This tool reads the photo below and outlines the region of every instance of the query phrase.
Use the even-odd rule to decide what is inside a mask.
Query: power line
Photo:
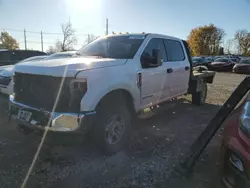
[[[23,30],[13,29],[5,28],[1,28],[1,30],[9,31],[18,32],[25,32]],[[43,34],[48,35],[63,35],[63,33],[59,33],[47,32],[43,32]],[[30,33],[39,34],[39,35],[42,33],[34,31],[30,31],[26,30],[26,33]],[[77,34],[77,33],[74,35],[79,36],[88,36],[88,34]]]
[[[63,32],[52,32],[36,31],[32,31],[24,29],[24,30],[19,29],[7,28],[1,28],[0,26],[0,31],[2,30],[4,31],[17,32],[23,35],[24,42],[23,40],[19,41],[19,43],[24,43],[24,47],[25,49],[29,48],[27,46],[29,43],[34,44],[39,44],[41,45],[41,49],[43,52],[44,48],[44,44],[51,45],[55,45],[56,41],[64,35]],[[92,33],[93,32],[83,33],[77,33],[76,31],[75,36],[78,38],[76,39],[81,41],[83,38],[84,36],[84,41],[85,41],[87,37],[88,42],[90,42],[90,33]],[[109,32],[109,27],[108,18],[106,18],[105,33],[108,34]],[[57,38],[55,41],[51,42],[46,42],[46,38],[50,41],[49,37]],[[32,39],[36,36],[32,36],[32,34],[40,35],[39,36],[39,41],[35,39],[33,41]],[[28,37],[28,41],[27,39]],[[45,42],[44,40],[45,38]]]

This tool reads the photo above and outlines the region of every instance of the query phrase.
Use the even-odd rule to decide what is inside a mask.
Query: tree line
[[[225,32],[224,30],[220,28],[215,26],[214,24],[209,24],[211,25],[206,25],[198,27],[192,29],[189,35],[187,40],[191,50],[191,52],[193,56],[207,55],[216,55],[233,54],[237,54],[241,55],[250,56],[250,32],[245,29],[241,30],[237,30],[234,36],[234,38],[230,39],[226,42],[224,47],[222,47],[222,43],[224,42]]]
[[[193,56],[208,55],[215,55],[234,54],[238,54],[243,55],[250,56],[250,33],[247,29],[237,30],[234,36],[234,38],[230,39],[225,42],[224,38],[226,34],[224,30],[218,27],[213,24],[201,26],[192,29],[188,36],[187,41],[190,47]],[[77,43],[76,32],[72,25],[70,21],[69,21],[61,25],[62,36],[62,40],[56,40],[54,45],[48,47],[47,53],[51,53],[63,51],[68,51],[75,50],[74,47]],[[0,34],[0,49],[19,49],[19,45],[16,39],[11,36],[8,32],[2,31]],[[91,33],[85,41],[84,45],[98,38]],[[222,45],[224,41],[224,45]]]

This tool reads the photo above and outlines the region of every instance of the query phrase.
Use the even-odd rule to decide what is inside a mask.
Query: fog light
[[[244,172],[244,169],[242,161],[236,156],[235,155],[231,155],[229,159],[229,160],[231,163],[232,165],[233,163],[233,167],[234,166],[242,172]]]

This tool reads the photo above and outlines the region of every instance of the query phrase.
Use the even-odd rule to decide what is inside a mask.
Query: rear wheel
[[[204,82],[202,86],[202,90],[198,92],[193,93],[192,96],[192,103],[196,105],[203,105],[205,102],[207,95],[207,83]]]
[[[115,101],[119,101],[119,104],[113,104],[115,99],[107,101],[106,101],[99,106],[97,110],[97,124],[95,125],[94,132],[94,136],[95,142],[99,148],[105,152],[106,153],[114,153],[120,151],[125,145],[128,139],[130,133],[131,123],[131,115],[129,110],[127,106],[123,100],[115,100]]]

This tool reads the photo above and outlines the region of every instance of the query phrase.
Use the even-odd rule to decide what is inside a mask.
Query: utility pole
[[[27,46],[26,35],[26,30],[24,28],[24,38],[25,46],[25,50],[27,50]]]
[[[108,18],[106,18],[106,35],[108,35]]]
[[[90,42],[90,35],[88,33],[88,45]]]
[[[41,48],[43,52],[43,34],[41,30]]]

